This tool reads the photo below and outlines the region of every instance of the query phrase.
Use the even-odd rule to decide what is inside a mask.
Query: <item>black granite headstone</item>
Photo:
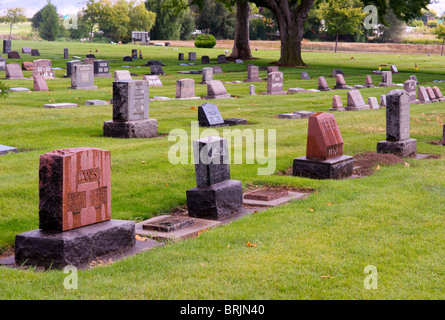
[[[31,52],[31,56],[40,56],[39,50],[37,49],[32,49]]]
[[[209,126],[214,126],[224,124],[224,120],[221,115],[217,106],[213,104],[207,103],[206,103],[201,106],[198,107],[198,121],[200,126],[208,127]]]

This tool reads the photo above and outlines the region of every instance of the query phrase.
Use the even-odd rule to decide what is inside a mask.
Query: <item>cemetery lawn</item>
[[[438,155],[442,158],[424,160],[404,159],[405,163],[375,166],[374,174],[366,178],[337,181],[320,181],[277,174],[290,168],[294,158],[305,155],[306,147],[307,120],[277,119],[276,115],[300,110],[329,112],[333,95],[339,94],[345,105],[347,90],[297,94],[285,96],[248,95],[248,83],[225,83],[227,90],[235,99],[214,100],[224,118],[246,118],[251,124],[233,129],[275,129],[277,138],[275,174],[264,176],[257,175],[257,168],[265,168],[267,164],[231,164],[231,178],[242,181],[245,189],[257,186],[281,186],[316,190],[308,198],[246,216],[229,224],[204,232],[197,238],[167,245],[112,264],[78,271],[78,290],[66,290],[63,285],[66,274],[61,271],[38,272],[0,267],[0,299],[443,299],[445,290],[444,246],[445,224],[445,147],[430,143],[440,141],[445,120],[445,102],[411,106],[411,138],[417,139],[419,153]],[[157,119],[160,137],[151,139],[115,139],[102,137],[103,122],[112,119],[112,106],[84,106],[85,100],[96,99],[109,100],[112,96],[112,78],[94,78],[99,89],[93,91],[69,90],[70,80],[63,77],[67,60],[62,59],[64,47],[68,47],[70,55],[85,57],[91,49],[98,59],[108,59],[113,72],[125,65],[137,66],[129,69],[137,80],[149,72],[149,67],[143,66],[147,60],[161,60],[164,64],[163,87],[150,87],[150,96],[175,97],[176,79],[194,78],[196,96],[206,95],[206,86],[198,84],[202,75],[179,75],[178,70],[201,70],[200,56],[209,55],[213,66],[221,49],[181,48],[177,51],[161,47],[147,46],[13,41],[12,50],[20,51],[23,46],[39,49],[41,58],[22,54],[19,62],[40,58],[52,59],[58,79],[47,81],[50,92],[13,92],[0,101],[0,144],[16,147],[20,153],[0,156],[0,254],[7,255],[14,243],[15,235],[38,228],[38,172],[40,155],[56,149],[78,147],[95,147],[111,151],[112,218],[141,221],[157,215],[167,214],[186,204],[186,190],[196,186],[193,164],[170,164],[167,153],[177,139],[169,140],[167,134],[174,129],[184,129],[190,136],[191,122],[197,120],[197,107],[207,101],[150,101],[150,118]],[[331,89],[336,82],[331,76],[333,68],[343,69],[347,85],[364,84],[366,76],[383,64],[382,70],[389,70],[394,63],[400,72],[392,77],[395,83],[402,83],[415,73],[422,86],[439,86],[445,93],[445,84],[431,82],[445,79],[445,57],[396,55],[313,53],[307,52],[302,55],[309,68],[280,68],[284,73],[284,88],[317,88],[317,76],[325,76]],[[385,109],[335,113],[345,144],[344,155],[352,155],[376,151],[377,142],[385,140]],[[222,65],[224,74],[215,74],[213,79],[227,81],[243,80],[247,77],[246,63]],[[374,265],[378,271],[378,290],[364,289],[364,267]],[[264,67],[279,58],[279,51],[266,50],[252,53],[260,59],[250,62]],[[196,66],[179,66],[178,53],[198,52]],[[71,109],[43,109],[43,103],[76,102],[80,107]],[[379,97],[396,88],[361,89],[365,102],[370,96]],[[131,54],[131,48],[142,49],[144,61],[122,62],[122,56]],[[31,80],[4,81],[9,87],[32,87]],[[266,90],[266,82],[255,83],[257,93]],[[313,80],[299,81],[302,71],[307,71]],[[382,76],[372,75],[374,85],[380,82]],[[260,78],[266,77],[266,71],[260,71]],[[32,71],[24,71],[25,76],[31,76]],[[415,62],[420,70],[414,71]]]

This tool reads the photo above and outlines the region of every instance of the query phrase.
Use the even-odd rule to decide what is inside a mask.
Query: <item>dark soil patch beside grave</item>
[[[434,145],[443,145],[443,141],[441,140],[437,140],[429,142],[429,144]]]
[[[250,184],[246,186],[246,190],[245,193],[258,189],[266,189],[279,190],[292,192],[305,193],[311,193],[316,192],[316,190],[311,188],[301,188],[290,186],[285,186],[287,185],[281,186],[280,186],[259,185]],[[284,175],[285,174],[281,174],[277,173],[280,175]],[[292,172],[292,168],[290,168],[291,170]]]
[[[0,260],[6,258],[7,258],[14,255],[15,252],[14,247],[12,247],[5,249],[0,255]]]
[[[360,154],[354,156],[354,174],[361,177],[370,176],[375,172],[373,168],[379,165],[393,165],[399,163],[405,163],[405,161],[395,155],[388,153],[376,153],[368,152]]]

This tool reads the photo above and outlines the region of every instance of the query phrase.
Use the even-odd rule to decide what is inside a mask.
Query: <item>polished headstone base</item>
[[[115,220],[107,221],[63,232],[45,231],[39,229],[17,235],[15,241],[15,260],[17,264],[21,264],[47,268],[61,268],[68,265],[81,266],[101,256],[114,252],[123,251],[135,245],[135,225],[133,221]]]
[[[237,180],[227,180],[210,186],[204,187],[196,187],[186,191],[188,213],[190,217],[214,220],[219,220],[227,218],[243,209],[243,192],[242,183]]]
[[[104,132],[104,137],[123,138],[150,138],[158,136],[157,119],[145,119],[147,120],[129,121],[122,122],[114,121],[108,121],[104,122],[103,130]]]
[[[396,155],[400,157],[411,157],[417,155],[417,140],[413,139],[408,139],[401,141],[384,141],[378,142],[377,147],[377,153],[390,153]]]
[[[294,159],[293,166],[293,176],[305,177],[307,178],[323,180],[324,179],[342,179],[347,178],[351,176],[353,172],[353,166],[354,162],[352,156],[347,156],[343,155],[338,157],[326,160],[319,160],[307,159],[306,156]]]

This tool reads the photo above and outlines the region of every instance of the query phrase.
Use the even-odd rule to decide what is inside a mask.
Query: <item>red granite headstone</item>
[[[28,71],[33,70],[33,62],[25,61],[26,62],[22,62],[22,70]]]
[[[39,193],[40,197],[39,212],[40,229],[58,231],[65,231],[112,219],[111,218],[111,192],[110,151],[93,148],[74,148],[57,150],[41,155],[40,159],[39,180]]]
[[[325,160],[343,155],[343,140],[340,131],[333,114],[319,112],[309,117],[308,126],[307,151],[306,156],[308,159]]]

